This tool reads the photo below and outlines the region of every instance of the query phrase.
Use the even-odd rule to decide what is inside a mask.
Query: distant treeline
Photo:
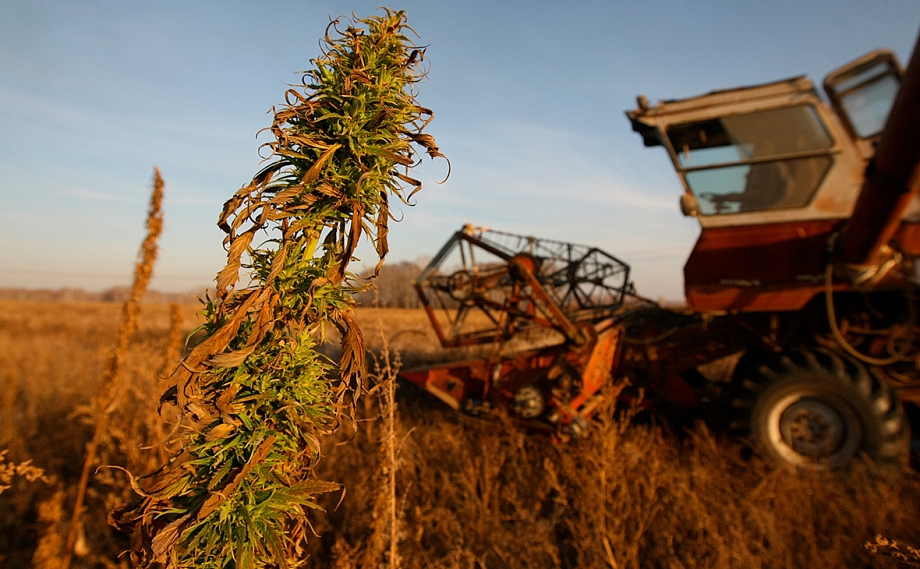
[[[376,301],[378,306],[384,308],[420,308],[421,304],[415,290],[414,285],[423,268],[419,263],[407,261],[384,264],[376,278],[369,280],[372,286],[366,291],[355,295],[355,299],[359,306],[372,307]]]
[[[0,300],[11,301],[68,302],[124,302],[130,293],[130,287],[125,286],[111,288],[97,292],[92,292],[76,288],[66,288],[54,290],[48,289],[0,288]],[[148,290],[142,299],[143,303],[163,303],[196,304],[199,297],[203,297],[205,289],[199,291],[179,293],[169,293],[152,290]]]
[[[417,308],[421,306],[413,285],[423,267],[419,263],[404,261],[384,264],[378,276],[368,281],[372,286],[366,291],[356,295],[355,300],[359,306],[372,307],[376,299],[378,306],[384,308]],[[120,286],[93,293],[79,288],[48,289],[0,288],[0,300],[12,301],[65,302],[125,302],[130,292],[130,287]],[[171,293],[148,290],[141,302],[154,304],[161,303],[198,304],[198,298],[203,298],[207,290],[203,289],[181,293]]]

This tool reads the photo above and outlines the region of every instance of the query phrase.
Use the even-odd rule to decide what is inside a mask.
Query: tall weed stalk
[[[140,303],[149,283],[158,251],[158,240],[163,228],[162,202],[164,185],[159,170],[155,168],[154,181],[146,223],[147,233],[141,247],[135,269],[131,292],[122,309],[122,324],[115,349],[109,357],[103,378],[91,404],[96,420],[93,436],[87,447],[70,525],[68,531],[62,565],[64,569],[68,568],[80,528],[80,522],[91,469],[96,460],[99,444],[108,427],[108,421],[118,402],[118,397],[123,388],[119,380],[121,371],[125,364],[131,340],[138,326]]]
[[[167,343],[163,355],[163,360],[158,376],[167,378],[171,375],[176,363],[180,361],[185,343],[185,339],[182,334],[184,327],[184,319],[181,308],[177,303],[170,303],[170,326],[167,337]],[[163,464],[169,459],[169,453],[166,444],[168,440],[167,432],[164,427],[164,422],[158,417],[152,422],[151,429],[155,436],[156,464]],[[154,469],[157,465],[152,465]]]
[[[365,372],[364,341],[353,319],[350,277],[347,268],[362,237],[369,236],[381,262],[387,253],[391,197],[407,204],[422,183],[408,175],[421,147],[430,157],[442,157],[432,136],[423,133],[432,113],[415,102],[415,85],[425,75],[420,66],[424,52],[408,39],[405,13],[385,9],[382,16],[331,22],[324,41],[324,52],[304,76],[302,88],[288,89],[285,104],[275,112],[269,163],[227,201],[217,223],[226,234],[227,265],[217,274],[216,296],[205,301],[205,339],[186,356],[160,404],[174,406],[183,417],[177,452],[157,472],[131,482],[140,498],[112,513],[112,521],[120,528],[138,533],[139,545],[132,558],[141,566],[217,568],[222,567],[301,566],[310,525],[306,517],[319,495],[339,487],[310,476],[320,454],[319,435],[335,430],[342,417],[352,414],[355,390],[360,393]],[[342,354],[338,367],[315,350],[331,326],[342,335]],[[240,286],[239,277],[242,269],[249,271],[250,285]],[[267,236],[261,245],[252,245],[258,235]]]
[[[399,544],[403,531],[403,518],[397,494],[397,476],[400,466],[399,422],[396,397],[397,377],[401,364],[399,353],[391,353],[389,341],[383,332],[384,326],[379,310],[375,305],[377,317],[377,328],[382,347],[379,357],[375,360],[373,378],[376,384],[370,392],[376,395],[382,423],[382,428],[379,440],[380,468],[380,490],[374,498],[373,513],[374,521],[372,533],[364,552],[362,567],[385,566],[391,569],[397,569],[401,566],[399,554]],[[368,438],[373,439],[372,422],[369,422],[367,432]],[[385,551],[386,564],[380,563]]]

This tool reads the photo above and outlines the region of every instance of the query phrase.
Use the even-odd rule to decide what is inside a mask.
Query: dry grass
[[[896,559],[868,551],[863,545],[881,534],[905,546],[920,543],[920,479],[911,471],[897,480],[884,480],[867,464],[840,476],[794,476],[742,458],[742,449],[700,430],[675,435],[642,416],[629,423],[613,409],[605,413],[589,439],[558,447],[542,437],[526,435],[500,417],[487,421],[453,413],[407,384],[399,387],[392,435],[379,419],[378,399],[368,399],[367,420],[356,431],[328,441],[318,477],[345,483],[346,494],[325,497],[326,513],[314,523],[322,539],[311,540],[312,567],[379,567],[393,560],[403,567],[898,567]],[[28,462],[45,471],[46,481],[13,477],[10,489],[0,495],[0,567],[58,567],[55,554],[67,532],[67,504],[73,504],[85,444],[93,434],[84,411],[102,376],[107,352],[116,342],[120,308],[117,304],[0,302],[0,450],[8,449],[7,463]],[[143,470],[143,464],[155,464],[157,450],[140,448],[162,438],[162,424],[154,412],[163,385],[159,379],[175,318],[167,305],[144,306],[124,370],[131,386],[100,445],[101,461]],[[116,556],[131,544],[104,521],[111,507],[128,496],[125,477],[119,471],[101,470],[91,478],[74,567],[127,567],[127,561]],[[392,348],[410,365],[443,357],[421,311],[382,309],[382,328]],[[374,352],[381,348],[374,312],[363,309],[357,317]],[[198,323],[195,306],[181,307],[185,335]],[[395,476],[395,497],[386,489],[391,471]]]
[[[18,463],[29,459],[46,473],[50,482],[13,480],[13,487],[0,497],[0,567],[29,567],[40,540],[44,544],[43,553],[53,549],[49,544],[67,535],[69,524],[63,512],[74,504],[86,443],[91,440],[94,422],[89,407],[117,338],[122,307],[116,303],[60,303],[0,302],[0,417],[0,449],[9,449],[9,459]],[[138,328],[122,367],[127,386],[119,409],[114,412],[100,446],[100,463],[138,466],[149,460],[150,453],[139,448],[155,440],[154,431],[161,424],[156,415],[156,401],[164,386],[157,377],[163,358],[171,322],[168,305],[142,307]],[[72,562],[73,567],[105,566],[99,559],[110,561],[128,545],[126,538],[109,528],[106,522],[107,511],[120,499],[129,497],[124,477],[107,469],[92,475],[86,499],[85,534],[78,537],[78,551],[85,554]],[[182,307],[188,334],[198,320],[195,305]],[[36,566],[55,566],[37,562]]]

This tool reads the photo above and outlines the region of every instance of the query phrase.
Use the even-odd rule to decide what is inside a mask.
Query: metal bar
[[[522,257],[514,257],[511,262],[520,277],[524,278],[530,285],[532,297],[535,303],[539,301],[542,309],[564,335],[576,345],[583,345],[586,340],[581,334],[580,330],[568,319],[557,304],[553,301],[534,274],[531,266]]]
[[[736,166],[749,165],[815,157],[828,156],[841,153],[840,149],[832,146],[821,150],[812,150],[793,153],[777,154],[764,157],[741,159],[737,161],[716,163],[697,166],[683,167],[679,167],[679,171],[685,173]]]

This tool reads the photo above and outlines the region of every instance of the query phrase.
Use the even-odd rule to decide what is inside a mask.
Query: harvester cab
[[[698,311],[727,310],[738,311],[799,310],[822,288],[829,240],[847,224],[866,179],[866,172],[902,81],[902,70],[893,54],[879,49],[830,73],[823,84],[830,103],[824,101],[808,78],[798,77],[762,85],[717,91],[688,99],[663,101],[653,106],[640,95],[638,108],[627,113],[634,130],[640,133],[646,146],[662,146],[667,152],[685,189],[680,201],[681,212],[698,218],[702,233],[684,269],[687,305]],[[915,198],[906,216],[909,221],[920,216],[920,208]]]
[[[890,51],[874,51],[831,72],[824,81],[827,103],[804,76],[756,86],[716,91],[700,96],[650,105],[644,96],[627,116],[647,146],[662,146],[669,154],[683,186],[681,212],[698,218],[702,231],[683,269],[687,309],[705,324],[687,326],[677,332],[705,339],[692,351],[700,363],[691,367],[672,357],[655,378],[643,348],[627,349],[621,364],[637,360],[631,371],[662,387],[676,378],[697,379],[696,387],[714,385],[708,369],[727,359],[730,363],[721,409],[732,431],[749,436],[766,457],[800,469],[834,468],[862,453],[882,463],[899,464],[906,455],[907,423],[900,401],[920,402],[920,359],[915,262],[920,253],[920,52],[916,48],[904,72]],[[678,355],[694,345],[675,336],[668,342],[648,342],[658,356],[668,346]]]

